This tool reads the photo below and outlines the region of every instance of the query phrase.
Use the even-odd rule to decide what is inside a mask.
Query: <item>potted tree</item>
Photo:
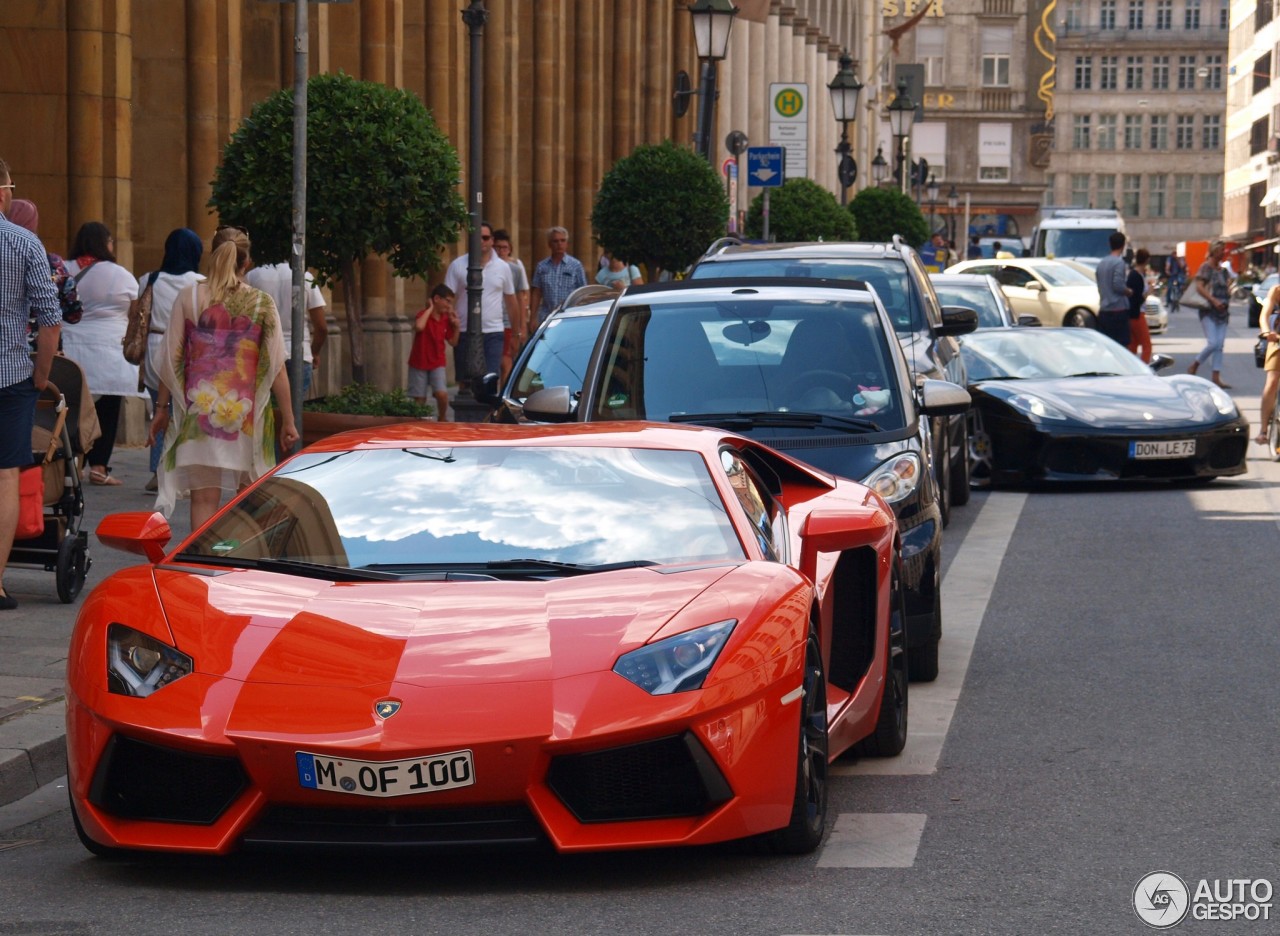
[[[424,419],[435,420],[434,407],[416,402],[400,388],[389,391],[382,391],[368,384],[356,383],[344,387],[340,392],[304,402],[301,440],[305,446],[334,433]]]

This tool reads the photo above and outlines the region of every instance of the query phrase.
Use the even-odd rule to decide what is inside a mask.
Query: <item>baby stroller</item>
[[[61,355],[55,355],[51,365],[49,383],[38,399],[32,436],[33,461],[38,464],[44,480],[44,529],[39,535],[13,542],[9,565],[36,567],[54,572],[58,597],[64,604],[74,601],[84,584],[91,564],[88,552],[88,533],[81,529],[84,506],[81,472],[87,450],[101,433],[90,393],[80,364]]]

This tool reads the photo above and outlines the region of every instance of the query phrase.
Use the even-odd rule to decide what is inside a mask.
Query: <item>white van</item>
[[[1112,233],[1125,233],[1125,223],[1117,210],[1056,207],[1042,208],[1040,220],[1033,233],[1031,254],[1035,256],[1064,259],[1087,258],[1101,259],[1111,252],[1109,240]]]

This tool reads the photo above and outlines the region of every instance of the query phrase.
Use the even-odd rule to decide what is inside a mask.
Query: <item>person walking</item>
[[[105,224],[93,220],[80,226],[72,246],[67,270],[75,279],[83,311],[80,322],[64,328],[62,338],[64,354],[80,364],[95,401],[95,409],[102,433],[87,454],[89,483],[93,485],[120,485],[119,479],[112,477],[110,464],[118,429],[121,405],[125,396],[142,396],[139,386],[139,367],[124,360],[122,343],[126,333],[130,303],[139,297],[138,280],[116,261],[113,236]]]
[[[4,589],[3,580],[18,523],[20,470],[32,464],[32,436],[37,395],[47,385],[52,359],[58,346],[61,323],[59,301],[50,275],[48,253],[35,234],[8,220],[15,188],[8,164],[0,158],[0,611],[17,609],[17,601]],[[39,328],[34,362],[30,354],[28,342],[29,316],[34,309]]]
[[[1186,286],[1186,263],[1184,257],[1172,255],[1169,262],[1169,272],[1166,283],[1166,303],[1170,315],[1179,311],[1181,298]]]
[[[285,348],[285,368],[291,374],[293,305],[292,290],[292,267],[288,262],[252,267],[246,275],[246,283],[269,294],[275,303],[281,324],[281,333]],[[315,363],[327,338],[326,305],[322,291],[315,285],[314,276],[307,270],[304,280],[304,293],[306,313],[303,320],[303,363],[301,371],[302,395],[307,396],[313,381]]]
[[[607,263],[601,266],[596,275],[596,282],[614,289],[620,291],[630,285],[642,285],[644,281],[640,271],[635,265],[630,265],[619,259],[611,252],[606,252]]]
[[[529,318],[530,286],[528,276],[523,262],[514,256],[510,234],[506,229],[496,229],[493,233],[493,248],[498,257],[507,262],[511,270],[516,296],[516,303],[523,315],[526,326],[525,337],[533,333],[526,327]],[[508,313],[504,317],[504,344],[502,358],[502,367],[499,384],[504,384],[509,374],[514,358],[520,349],[514,338],[514,330]]]
[[[46,254],[55,291],[58,295],[63,324],[76,324],[80,319],[82,310],[74,280],[70,275],[62,258],[46,249]],[[7,215],[9,221],[25,229],[38,238],[39,213],[35,202],[24,199],[13,199]],[[32,351],[36,347],[38,328],[34,308],[30,317]]]
[[[1206,305],[1198,311],[1200,323],[1206,338],[1206,344],[1189,366],[1188,372],[1195,375],[1203,363],[1210,363],[1213,382],[1224,389],[1232,389],[1220,379],[1224,346],[1229,318],[1230,276],[1221,263],[1225,250],[1225,242],[1220,239],[1211,241],[1208,258],[1202,263],[1195,276],[1194,288]]]
[[[980,243],[980,237],[975,234],[970,237],[970,241],[966,251],[966,259],[983,259],[983,254]]]
[[[576,289],[587,284],[584,267],[576,258],[568,254],[569,234],[566,228],[559,226],[548,228],[547,239],[550,255],[537,264],[531,282],[531,302],[532,318],[529,325],[530,333]]]
[[[1122,255],[1126,241],[1125,235],[1119,231],[1111,233],[1109,241],[1110,254],[1099,262],[1096,272],[1100,303],[1097,329],[1123,346],[1128,347],[1130,339],[1130,290],[1126,284],[1127,268]]]
[[[1260,403],[1260,430],[1254,441],[1267,446],[1272,421],[1274,417],[1278,390],[1280,386],[1280,295],[1280,285],[1275,285],[1269,291],[1260,318],[1260,336],[1268,342],[1264,365],[1264,383]]]
[[[1128,345],[1129,350],[1137,355],[1146,363],[1150,363],[1152,355],[1152,339],[1143,310],[1143,305],[1148,293],[1147,277],[1150,254],[1145,248],[1140,248],[1135,252],[1133,265],[1127,274],[1126,285],[1130,291],[1129,300],[1129,323],[1130,339]]]
[[[493,227],[487,222],[481,222],[481,257],[482,271],[481,324],[485,373],[501,374],[503,349],[505,343],[506,321],[510,321],[513,341],[518,345],[523,343],[526,333],[526,323],[521,309],[517,306],[514,282],[509,264],[499,258],[493,248]],[[449,264],[445,277],[445,284],[458,298],[467,296],[467,285],[469,254],[463,253]],[[469,337],[465,325],[455,353],[455,359],[467,360]],[[478,383],[483,374],[470,374],[467,379]]]
[[[241,228],[222,227],[214,236],[208,280],[184,288],[173,307],[158,368],[160,387],[148,443],[164,435],[156,508],[168,517],[179,497],[190,496],[191,529],[199,528],[217,511],[223,491],[235,494],[275,465],[276,417],[280,418],[279,445],[288,452],[299,439],[294,420],[279,317],[271,297],[243,281],[251,261],[249,235]]]
[[[439,284],[431,292],[429,305],[417,313],[414,322],[414,339],[408,363],[408,395],[419,403],[425,403],[428,388],[432,393],[436,404],[437,422],[448,421],[449,401],[446,379],[446,345],[457,346],[460,333],[460,323],[454,307],[454,293],[446,284]]]

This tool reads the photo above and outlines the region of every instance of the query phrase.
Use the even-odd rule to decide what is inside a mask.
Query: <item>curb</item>
[[[0,807],[23,798],[66,772],[65,705],[61,698],[16,715],[0,724]]]

